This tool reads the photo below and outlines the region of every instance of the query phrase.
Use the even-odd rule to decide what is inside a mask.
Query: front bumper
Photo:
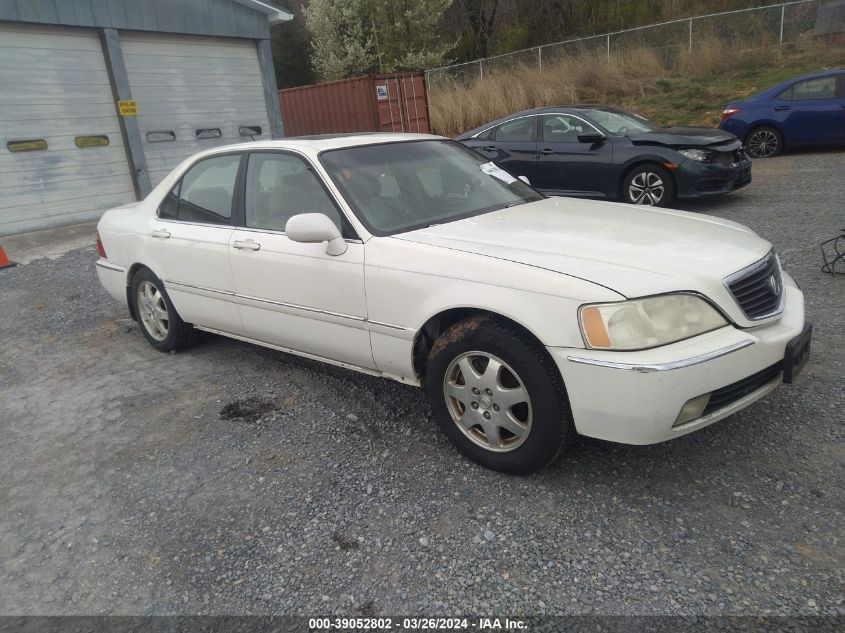
[[[613,352],[567,348],[548,348],[560,371],[567,389],[576,429],[581,435],[627,444],[651,444],[669,440],[702,428],[738,411],[775,389],[782,381],[782,363],[788,342],[801,333],[804,327],[804,296],[791,279],[784,275],[785,307],[780,319],[769,324],[745,330],[730,326],[684,341],[654,349],[636,352]],[[673,427],[685,402],[746,380],[756,374],[764,376],[765,383],[755,385],[752,391],[685,424]]]
[[[711,163],[705,163],[689,159],[683,161],[674,172],[678,198],[694,198],[725,194],[748,185],[751,181],[751,169],[752,161],[746,158],[738,162],[727,166]]]

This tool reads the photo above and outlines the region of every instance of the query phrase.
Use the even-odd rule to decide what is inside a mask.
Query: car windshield
[[[647,132],[657,130],[657,127],[646,119],[637,115],[625,112],[601,110],[591,110],[588,117],[607,130],[610,134],[617,135],[622,135],[634,132]]]
[[[320,156],[321,161],[357,215],[373,234],[390,235],[540,200],[543,196],[524,183],[473,151],[453,141],[431,140],[378,144],[324,151]]]

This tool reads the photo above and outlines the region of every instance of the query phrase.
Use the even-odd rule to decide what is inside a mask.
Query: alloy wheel
[[[495,452],[506,452],[516,449],[528,439],[531,429],[533,415],[529,394],[522,381],[513,369],[498,357],[485,352],[473,351],[461,354],[450,363],[444,376],[443,390],[448,410],[454,422],[466,437],[483,448]]]
[[[138,287],[137,306],[138,314],[145,329],[156,341],[163,341],[167,337],[169,330],[169,315],[163,295],[155,285],[149,281],[143,281]]]
[[[768,129],[762,129],[754,132],[749,138],[747,144],[747,149],[748,153],[757,158],[766,158],[774,155],[777,151],[779,144],[779,140],[776,133]]]
[[[665,186],[662,179],[659,174],[649,171],[644,171],[635,175],[630,182],[628,189],[628,196],[632,203],[642,205],[658,205],[663,198],[665,193]]]

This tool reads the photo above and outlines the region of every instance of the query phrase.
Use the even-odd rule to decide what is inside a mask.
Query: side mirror
[[[602,134],[597,132],[590,132],[588,133],[579,134],[577,138],[580,143],[587,143],[591,144],[602,143],[606,141],[606,137]]]
[[[518,179],[525,183],[525,184],[529,185],[531,184],[529,180],[526,176],[522,175],[523,176],[518,176]]]
[[[288,238],[295,242],[308,243],[315,243],[328,242],[326,253],[333,256],[342,255],[347,249],[347,245],[336,225],[325,215],[321,213],[306,213],[293,216],[286,223],[285,232]]]

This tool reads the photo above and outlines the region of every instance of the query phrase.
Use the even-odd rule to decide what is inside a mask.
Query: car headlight
[[[684,156],[693,160],[704,162],[712,162],[712,154],[711,152],[699,149],[679,149],[678,152]]]
[[[636,350],[652,348],[672,343],[714,330],[727,325],[727,321],[715,308],[702,298],[691,294],[669,294],[613,303],[585,305],[580,308],[579,318],[584,340],[590,348],[612,350]]]

